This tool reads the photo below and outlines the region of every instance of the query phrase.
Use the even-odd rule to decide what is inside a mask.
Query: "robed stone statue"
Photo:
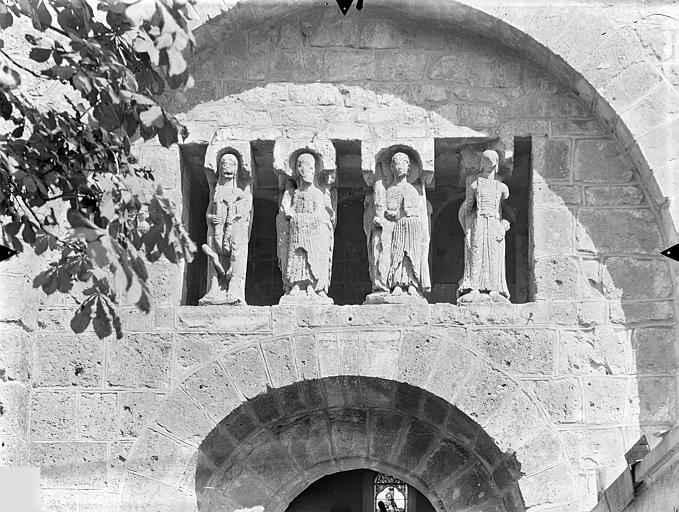
[[[509,302],[509,293],[506,281],[505,254],[505,235],[510,223],[502,218],[501,204],[509,195],[508,187],[497,178],[499,158],[498,153],[492,150],[487,150],[482,153],[479,174],[468,178],[465,199],[459,210],[458,218],[465,234],[464,253],[465,260],[464,273],[458,288],[458,303],[465,303],[481,301]]]
[[[282,197],[277,223],[279,238],[278,256],[284,283],[285,294],[279,303],[333,303],[332,299],[327,296],[330,283],[336,216],[335,206],[331,192],[323,182],[322,173],[316,173],[316,159],[313,153],[304,152],[298,155],[295,168],[294,186],[287,186]]]
[[[208,257],[208,281],[206,295],[200,299],[199,304],[220,304],[245,305],[245,285],[249,240],[253,214],[252,207],[251,182],[252,178],[248,173],[242,172],[242,167],[236,155],[227,151],[219,159],[216,172],[207,166],[205,170],[210,190],[210,198],[206,214],[207,226],[207,243],[202,245],[202,250]]]

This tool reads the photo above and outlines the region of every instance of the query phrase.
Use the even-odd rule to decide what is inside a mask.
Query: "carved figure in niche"
[[[285,293],[280,303],[296,302],[297,300],[328,303],[334,302],[327,295],[330,282],[336,214],[331,193],[320,186],[316,174],[316,160],[313,154],[309,152],[298,155],[296,166],[296,188],[287,187],[282,197],[279,216],[277,220],[279,239],[279,258],[283,275]]]
[[[369,273],[371,281],[373,293],[385,293],[389,291],[386,282],[386,277],[389,267],[389,252],[384,250],[385,246],[388,248],[390,243],[392,227],[391,223],[384,223],[374,222],[377,215],[377,209],[379,204],[385,204],[385,191],[381,181],[374,185],[375,189],[374,193],[366,195],[364,202],[364,217],[363,221],[364,231],[366,235],[369,269]],[[381,199],[375,199],[381,195]]]
[[[506,281],[505,256],[505,235],[510,225],[507,220],[502,219],[501,202],[509,197],[509,188],[496,177],[499,160],[498,152],[486,149],[481,156],[480,173],[467,184],[465,199],[458,213],[458,218],[465,234],[465,260],[464,273],[458,287],[458,303],[465,303],[479,301],[492,301],[509,302],[509,293]]]
[[[222,304],[245,305],[245,283],[250,232],[252,223],[252,197],[250,191],[250,176],[245,177],[246,184],[242,189],[239,185],[238,178],[240,165],[237,156],[231,153],[224,153],[219,160],[217,174],[207,167],[206,172],[210,189],[210,199],[206,214],[208,228],[207,233],[207,243],[202,245],[202,250],[208,257],[208,288],[206,294],[198,303],[202,304]]]
[[[429,233],[429,223],[428,206],[422,184],[418,182],[410,183],[408,177],[411,165],[409,156],[401,151],[392,156],[390,164],[392,179],[387,187],[383,204],[379,197],[379,188],[375,186],[375,216],[372,223],[384,233],[386,227],[391,231],[388,252],[388,270],[386,276],[386,287],[392,297],[399,297],[406,294],[411,299],[424,300],[422,294],[430,289],[430,280],[428,263]],[[384,240],[382,239],[382,251],[384,251]]]

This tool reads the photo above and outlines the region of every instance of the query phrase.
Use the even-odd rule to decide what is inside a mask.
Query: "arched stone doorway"
[[[200,512],[213,512],[263,506],[266,511],[283,512],[301,492],[322,477],[349,470],[368,469],[392,475],[418,488],[437,512],[464,510],[474,506],[484,510],[515,512],[525,510],[517,482],[521,475],[520,465],[512,453],[504,454],[478,424],[451,404],[422,389],[406,384],[378,378],[343,376],[293,384],[255,397],[232,412],[211,431],[199,447],[200,456],[196,468],[195,490]],[[320,389],[324,398],[315,395]]]

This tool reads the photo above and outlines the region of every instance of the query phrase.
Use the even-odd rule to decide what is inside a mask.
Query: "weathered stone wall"
[[[150,271],[157,306],[150,318],[124,307],[126,338],[98,341],[91,333],[75,337],[68,325],[74,302],[68,297],[44,297],[31,289],[30,280],[42,263],[26,256],[0,266],[3,290],[0,338],[1,464],[42,466],[45,510],[114,510],[120,500],[124,509],[169,510],[172,503],[190,510],[196,503],[195,469],[202,456],[196,449],[224,418],[258,393],[274,394],[279,419],[334,410],[397,410],[402,396],[395,385],[391,400],[375,403],[344,385],[341,400],[333,395],[333,376],[358,376],[404,382],[424,391],[398,434],[406,440],[411,425],[421,420],[438,433],[451,415],[437,417],[450,403],[469,416],[507,457],[513,450],[525,476],[518,481],[526,506],[555,505],[555,510],[588,510],[625,464],[624,453],[643,432],[662,430],[676,423],[677,381],[674,282],[668,263],[657,254],[669,237],[652,183],[628,150],[591,111],[592,102],[579,101],[562,80],[523,56],[451,26],[413,21],[394,11],[369,9],[341,18],[335,9],[321,7],[289,18],[242,15],[207,23],[201,37],[212,40],[192,61],[196,89],[167,99],[189,126],[193,143],[207,143],[217,127],[262,137],[308,137],[324,131],[339,137],[444,135],[452,122],[502,136],[531,135],[533,147],[532,262],[536,303],[477,309],[442,304],[403,309],[399,306],[223,309],[180,306],[182,272],[172,265],[157,262]],[[181,208],[181,153],[148,145],[139,149],[143,161],[153,165],[167,192]],[[435,448],[427,446],[416,461],[404,465],[398,452],[372,461],[402,468],[403,476],[426,483],[425,470]],[[674,41],[651,67],[666,72],[656,93],[671,103],[675,93],[667,87],[676,54]],[[502,456],[482,463],[507,511],[511,493],[496,472],[505,460]],[[346,452],[365,455],[351,440],[373,437],[373,423],[360,434],[330,429],[328,444],[348,438]],[[284,444],[283,462],[291,458],[300,477],[291,488],[310,483],[298,453],[310,447]],[[273,391],[304,382],[303,407]],[[253,435],[279,436],[256,411],[251,413]],[[227,437],[243,450],[258,447],[230,431]],[[665,48],[649,30],[640,48]],[[256,505],[233,491],[238,505]],[[430,407],[428,393],[447,402]],[[476,453],[475,439],[460,443]],[[321,460],[332,468],[338,453]],[[668,160],[664,172],[671,181],[672,162]],[[313,382],[319,382],[320,394],[312,395]],[[248,489],[248,478],[233,480]],[[577,24],[577,16],[561,14]]]

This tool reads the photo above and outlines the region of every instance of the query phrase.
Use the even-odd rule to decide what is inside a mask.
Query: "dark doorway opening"
[[[353,470],[336,473],[322,478],[312,484],[293,500],[288,507],[286,512],[379,512],[378,501],[386,502],[385,509],[389,512],[434,512],[434,508],[426,497],[414,487],[404,483],[405,490],[398,485],[392,485],[392,494],[397,498],[390,503],[383,496],[390,492],[375,483],[382,477],[392,478],[386,475],[370,470]]]

